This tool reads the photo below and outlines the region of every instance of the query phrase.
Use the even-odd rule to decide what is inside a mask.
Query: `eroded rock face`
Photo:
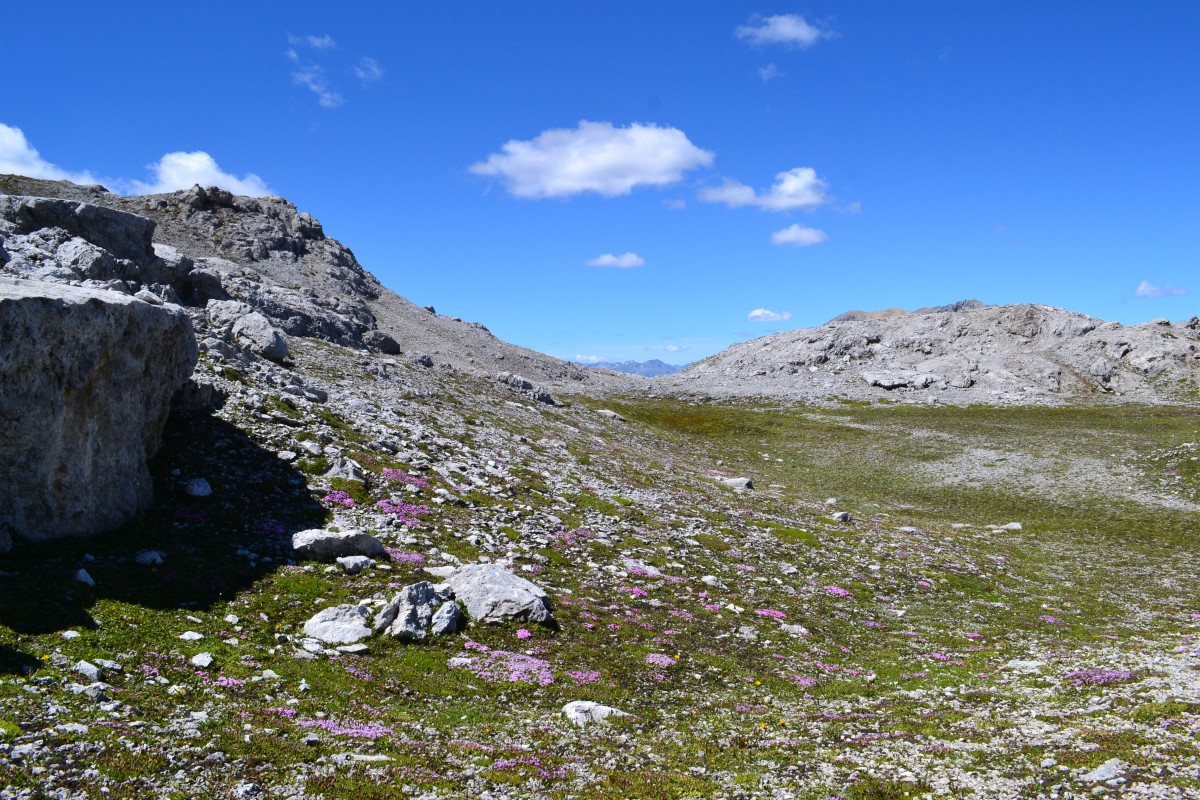
[[[0,549],[7,549],[12,534],[34,541],[97,533],[123,524],[152,499],[152,485],[146,461],[157,449],[172,397],[192,372],[198,355],[190,320],[181,308],[151,304],[114,292],[0,277],[0,460]]]

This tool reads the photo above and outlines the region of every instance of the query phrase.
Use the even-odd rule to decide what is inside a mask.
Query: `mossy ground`
[[[1192,791],[1184,765],[1200,756],[1190,732],[1200,723],[1194,683],[1181,684],[1197,622],[1197,513],[1184,505],[1148,502],[1154,475],[1125,469],[1146,453],[1197,439],[1197,417],[1187,409],[791,408],[694,405],[676,400],[606,399],[628,423],[580,417],[593,401],[576,397],[575,407],[506,415],[485,404],[468,407],[470,424],[438,420],[443,434],[466,441],[498,427],[528,443],[527,463],[513,453],[502,488],[456,487],[463,503],[434,506],[412,547],[424,561],[394,561],[356,577],[284,562],[289,533],[329,519],[305,473],[278,461],[269,445],[216,418],[175,427],[155,469],[158,501],[138,523],[113,536],[25,549],[6,564],[0,618],[0,743],[25,738],[93,745],[97,774],[78,785],[114,797],[140,797],[154,775],[202,770],[220,752],[219,779],[199,792],[220,796],[237,780],[296,786],[325,797],[467,796],[484,790],[543,797],[797,797],[1033,796],[1115,756],[1136,765],[1130,777]],[[295,634],[314,611],[426,578],[423,567],[485,554],[469,535],[486,516],[515,555],[514,568],[549,589],[558,625],[518,639],[517,625],[470,629],[464,636],[413,644],[373,638],[368,655],[301,660],[276,635]],[[120,659],[125,671],[106,675],[114,696],[137,713],[111,717],[62,690],[76,660]],[[549,681],[491,681],[451,660],[479,655],[467,643],[543,661]],[[372,472],[360,504],[386,489],[379,471],[409,466],[369,448],[373,436],[330,410],[315,413]],[[983,451],[1031,465],[990,484],[948,479],[939,467]],[[609,703],[632,715],[579,730],[559,710],[576,698]],[[557,514],[562,533],[543,546],[520,548],[535,509]],[[33,686],[67,704],[89,732],[60,732]],[[212,499],[188,499],[178,486],[191,474],[222,475]],[[1077,686],[1068,676],[1087,668],[1131,670],[1132,678]],[[752,476],[760,490],[736,495],[715,483],[715,473]],[[147,570],[130,560],[144,546],[167,552],[164,565]],[[1071,466],[1084,458],[1113,468],[1075,481]],[[199,671],[186,660],[200,649],[214,654],[216,667]],[[12,787],[37,787],[40,777],[27,772],[4,779]],[[433,485],[412,498],[432,504],[434,489],[453,486],[432,473]],[[341,763],[330,758],[346,751],[389,760]],[[98,581],[94,590],[70,580],[81,565]],[[545,439],[568,440],[552,481],[556,451]],[[178,639],[189,628],[206,636],[195,644]],[[855,521],[835,523],[828,514],[845,509]],[[1022,530],[993,529],[1016,520]]]

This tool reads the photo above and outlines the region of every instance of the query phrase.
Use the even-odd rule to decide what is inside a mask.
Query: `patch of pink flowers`
[[[646,656],[644,660],[646,664],[661,667],[669,667],[675,665],[675,659],[668,655],[654,653]]]
[[[755,613],[760,616],[773,618],[776,619],[786,619],[786,613],[774,609],[766,608],[761,609],[757,609]]]
[[[349,494],[344,491],[339,490],[327,493],[323,499],[326,503],[341,505],[348,508],[352,508],[356,506],[356,502]]]
[[[822,587],[827,594],[838,597],[850,597],[852,593],[845,589],[835,585],[829,585]]]
[[[405,484],[415,485],[419,488],[427,488],[431,485],[428,480],[424,478],[410,475],[402,470],[386,468],[382,472],[383,476],[389,480]]]

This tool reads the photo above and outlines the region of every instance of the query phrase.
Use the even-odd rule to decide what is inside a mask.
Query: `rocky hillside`
[[[757,395],[813,402],[837,396],[857,400],[898,400],[1000,405],[1047,404],[1111,397],[1140,402],[1194,401],[1200,391],[1200,320],[1173,323],[1163,318],[1131,327],[1044,305],[985,306],[973,300],[949,306],[908,312],[849,312],[820,327],[787,331],[735,345],[686,369],[667,384],[675,389],[718,396]]]
[[[351,250],[326,234],[318,221],[281,197],[244,198],[219,189],[198,187],[169,194],[127,197],[108,192],[104,188],[0,174],[0,193],[74,200],[129,212],[155,221],[154,243],[166,261],[188,260],[188,269],[212,277],[194,300],[202,305],[208,299],[237,300],[262,313],[287,335],[318,338],[338,344],[413,358],[480,376],[506,372],[551,385],[621,385],[620,375],[595,371],[498,340],[483,324],[435,314],[434,309],[418,307],[384,286],[358,262]],[[43,274],[38,277],[52,280],[93,279],[111,288],[112,270],[95,269],[81,276]]]

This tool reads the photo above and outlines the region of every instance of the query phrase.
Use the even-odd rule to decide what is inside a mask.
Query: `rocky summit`
[[[810,800],[833,798],[1200,797],[1200,577],[1200,488],[1196,319],[1123,326],[1040,305],[986,306],[974,300],[910,312],[851,312],[821,326],[742,343],[673,375],[648,378],[573,365],[499,341],[482,326],[416,307],[379,283],[316,219],[280,197],[240,197],[214,187],[128,198],[94,187],[0,175],[0,537],[0,800],[23,798],[760,798]]]

